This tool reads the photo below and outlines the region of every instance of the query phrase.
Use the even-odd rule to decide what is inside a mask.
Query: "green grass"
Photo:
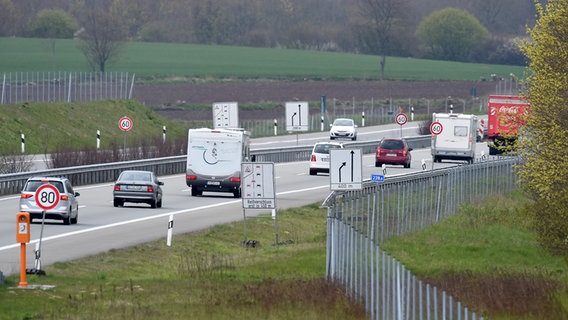
[[[527,211],[529,200],[519,193],[514,193],[508,197],[500,196],[491,198],[479,205],[464,205],[458,213],[437,224],[422,231],[386,241],[382,248],[394,256],[420,278],[425,279],[447,290],[470,308],[490,315],[492,319],[566,319],[568,313],[568,269],[563,257],[551,256],[541,248],[532,229],[532,220],[537,213]]]
[[[289,243],[275,247],[275,223],[267,212],[262,218],[247,220],[247,238],[257,240],[260,245],[255,248],[241,247],[244,231],[242,222],[221,225],[199,232],[174,236],[171,247],[167,247],[164,240],[147,243],[124,249],[114,250],[74,261],[60,262],[44,267],[47,276],[28,276],[28,285],[56,285],[52,290],[23,290],[12,288],[19,283],[19,275],[8,276],[6,286],[0,286],[0,319],[226,319],[366,319],[361,306],[351,303],[342,290],[325,280],[326,211],[315,204],[304,207],[279,211],[279,241]],[[566,319],[568,315],[567,267],[561,258],[548,255],[537,244],[531,226],[531,213],[526,211],[528,201],[520,192],[505,196],[497,196],[480,205],[466,205],[454,216],[424,231],[388,241],[383,247],[415,274],[451,294],[471,309],[487,315],[492,319]]]
[[[237,79],[282,79],[297,80],[306,78],[318,80],[378,80],[378,56],[369,55],[284,49],[161,43],[130,42],[125,46],[121,56],[115,64],[109,65],[107,71],[117,71],[135,73],[137,78],[149,81],[212,81],[224,78]],[[45,47],[43,39],[18,38],[0,38],[0,71],[5,72],[89,71],[86,61],[73,40],[57,40],[55,57],[51,56]],[[492,73],[505,77],[512,73],[522,78],[525,68],[517,66],[494,65],[428,60],[410,58],[388,57],[384,76],[391,80],[468,80],[475,81],[481,78],[489,78]]]
[[[326,211],[314,205],[279,212],[278,228],[280,242],[288,240],[288,244],[275,246],[275,222],[267,213],[261,218],[247,220],[247,238],[257,240],[260,245],[255,248],[241,247],[244,236],[243,223],[233,223],[186,235],[174,235],[171,248],[166,246],[165,239],[125,249],[114,250],[76,261],[60,262],[44,268],[46,276],[28,276],[28,283],[56,285],[54,289],[45,291],[9,289],[19,283],[19,276],[8,276],[7,285],[0,287],[0,319],[7,319],[124,319],[313,319],[365,319],[364,311],[358,306],[350,303],[343,291],[325,280],[325,243]]]
[[[101,101],[103,102],[57,103],[28,103],[17,105],[0,105],[0,154],[12,154],[21,152],[21,134],[25,134],[25,148],[26,154],[36,154],[52,152],[58,148],[66,148],[77,150],[87,146],[94,148],[96,144],[97,130],[101,132],[101,149],[110,149],[113,143],[122,148],[126,138],[126,148],[138,144],[141,140],[152,141],[162,138],[163,126],[166,126],[167,138],[175,141],[186,137],[188,131],[181,124],[167,120],[143,105],[135,101]],[[125,133],[119,129],[118,124],[119,119],[124,116],[129,116],[133,122],[133,126],[131,130]]]

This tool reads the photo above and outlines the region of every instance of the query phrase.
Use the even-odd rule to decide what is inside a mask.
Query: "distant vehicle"
[[[432,135],[431,152],[434,162],[440,162],[445,159],[454,160],[464,160],[470,163],[474,163],[475,155],[478,126],[477,116],[469,114],[445,113],[433,113],[433,122],[439,122],[442,126],[442,131],[437,135]]]
[[[518,128],[524,124],[529,111],[530,105],[523,97],[518,96],[490,95],[488,103],[488,116],[487,139],[490,155],[496,155],[501,154],[511,148],[518,137]]]
[[[123,206],[125,202],[138,203],[147,203],[153,208],[161,208],[163,203],[162,196],[163,192],[161,187],[164,183],[158,180],[155,174],[150,171],[128,170],[121,173],[115,183],[113,191],[113,201],[114,207]]]
[[[189,129],[188,134],[187,165],[186,174],[186,183],[191,189],[191,196],[201,196],[203,192],[231,192],[235,198],[241,198],[241,165],[243,161],[249,161],[250,151],[250,133],[241,129],[212,129],[202,128],[200,129]]]
[[[406,168],[410,168],[411,164],[411,154],[412,148],[410,148],[405,140],[400,138],[383,138],[380,142],[376,150],[375,157],[375,167],[379,167],[385,164],[398,165],[402,165]]]
[[[314,145],[310,158],[309,169],[309,175],[317,175],[318,172],[329,173],[330,163],[330,150],[343,148],[342,144],[338,142],[319,142]]]
[[[45,219],[49,219],[62,220],[65,225],[76,224],[78,221],[78,202],[76,198],[80,195],[79,193],[74,191],[71,183],[67,178],[53,177],[32,177],[27,180],[21,192],[19,207],[19,211],[30,213],[30,222],[34,219],[43,219],[43,209],[37,205],[35,197],[36,190],[43,184],[51,184],[59,191],[60,197],[57,208],[45,211]]]
[[[357,140],[357,126],[352,119],[344,118],[338,118],[332,123],[330,131],[330,139],[333,140],[339,138],[347,138],[353,140]]]

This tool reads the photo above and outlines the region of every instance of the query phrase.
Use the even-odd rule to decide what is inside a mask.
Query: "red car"
[[[410,168],[411,162],[411,156],[410,152],[413,148],[410,148],[405,140],[400,138],[383,138],[380,142],[377,148],[376,152],[375,167],[379,167],[383,164],[402,165],[406,168]]]

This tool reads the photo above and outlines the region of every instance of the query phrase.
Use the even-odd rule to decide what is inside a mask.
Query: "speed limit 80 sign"
[[[35,201],[38,206],[43,210],[50,210],[58,206],[60,199],[60,193],[58,189],[53,185],[48,183],[49,184],[44,184],[39,187],[38,188],[35,193]]]

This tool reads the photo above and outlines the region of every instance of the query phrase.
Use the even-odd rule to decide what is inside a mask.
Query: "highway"
[[[231,194],[205,193],[203,197],[190,197],[190,190],[185,184],[185,175],[180,174],[160,177],[164,184],[163,208],[151,209],[149,205],[127,203],[124,207],[114,208],[112,202],[112,183],[75,187],[80,194],[78,198],[80,204],[78,225],[63,225],[61,221],[47,220],[44,226],[41,247],[41,262],[43,266],[57,262],[71,260],[113,249],[127,247],[154,240],[163,239],[165,247],[168,222],[170,215],[174,215],[173,242],[175,242],[175,235],[204,229],[210,226],[244,219],[241,199],[234,199]],[[308,172],[308,160],[301,162],[275,164],[276,205],[278,210],[320,202],[330,193],[330,182],[329,175],[323,174],[311,177]],[[0,197],[0,204],[4,209],[0,217],[0,270],[6,275],[19,273],[20,253],[20,246],[15,239],[16,223],[15,218],[18,208],[19,195]],[[254,139],[251,144],[252,149],[268,148],[289,145],[312,145],[317,141],[329,141],[328,132],[324,132]],[[415,136],[418,123],[407,123],[403,130],[397,125],[359,128],[359,140],[379,140],[384,136]],[[422,170],[421,159],[427,159],[428,169],[432,168],[430,149],[412,150],[412,164],[410,169],[405,169],[400,166],[387,166],[386,177]],[[34,221],[31,226],[31,242],[27,244],[27,268],[34,268],[34,250],[39,240],[42,227],[41,221]],[[382,168],[374,168],[374,155],[365,155],[363,159],[363,177],[368,180],[372,174],[382,174]],[[483,152],[488,155],[485,143],[479,143],[477,147],[478,157]],[[459,162],[434,163],[435,168],[455,165]],[[247,210],[245,215],[250,216],[268,212],[259,210]],[[237,243],[243,239],[234,239]]]

